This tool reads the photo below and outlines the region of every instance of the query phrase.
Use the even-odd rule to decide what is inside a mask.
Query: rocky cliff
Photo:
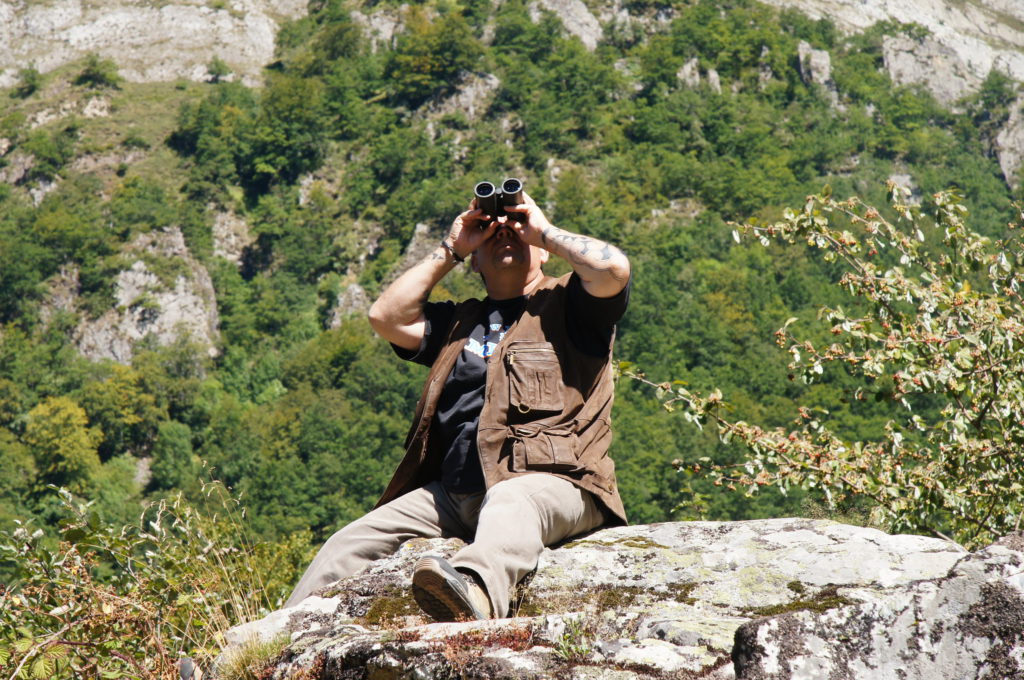
[[[83,318],[74,331],[73,342],[82,355],[94,360],[109,359],[126,364],[130,363],[137,343],[150,337],[157,345],[168,345],[185,338],[211,357],[216,356],[219,339],[219,319],[212,280],[206,268],[193,257],[186,246],[182,232],[176,226],[165,230],[140,235],[123,250],[124,259],[131,264],[117,274],[114,289],[115,306],[96,318]],[[42,308],[43,320],[49,319],[56,311],[80,313],[78,294],[79,283],[77,269],[66,267],[49,282],[49,294]]]
[[[999,69],[1017,80],[1024,81],[1024,3],[1012,0],[761,0],[770,5],[796,8],[814,18],[828,18],[846,32],[860,31],[880,21],[913,22],[927,29],[929,35],[918,40],[892,37],[886,41],[884,48],[886,66],[896,83],[921,85],[933,91],[939,100],[948,104],[977,87],[992,69]]]
[[[302,0],[181,0],[155,3],[144,0],[116,0],[109,2],[94,0],[54,0],[50,2],[31,2],[27,0],[0,0],[0,89],[16,84],[19,70],[31,65],[44,73],[93,53],[112,59],[118,65],[121,76],[133,82],[168,81],[183,78],[199,80],[207,77],[207,66],[214,57],[220,58],[240,77],[256,85],[261,68],[273,59],[276,32],[280,20],[304,15],[306,3]]]
[[[671,523],[601,530],[544,553],[534,577],[523,587],[508,619],[435,625],[421,619],[409,594],[411,567],[422,553],[451,554],[461,544],[456,540],[413,540],[360,575],[339,582],[302,604],[232,630],[225,661],[249,640],[288,635],[289,644],[264,677],[283,678],[552,678],[595,679],[686,678],[925,680],[1024,677],[1024,535],[1016,535],[970,555],[947,541],[916,536],[897,536],[827,521],[779,519],[729,523]]]

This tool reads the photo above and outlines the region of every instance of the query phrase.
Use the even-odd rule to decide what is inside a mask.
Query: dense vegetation
[[[605,40],[590,52],[548,13],[534,23],[523,0],[492,6],[479,0],[413,6],[403,13],[403,30],[390,42],[374,41],[344,2],[312,3],[310,16],[282,28],[278,57],[258,89],[233,82],[223,62],[212,61],[210,83],[147,88],[120,82],[111,64],[95,58],[69,72],[41,75],[30,67],[0,106],[0,134],[10,145],[0,169],[20,153],[35,159],[16,187],[0,183],[0,523],[18,520],[48,530],[34,541],[54,547],[52,528],[70,517],[54,486],[93,502],[97,520],[118,526],[135,521],[144,502],[182,495],[200,508],[208,502],[203,480],[217,478],[242,498],[256,540],[279,544],[294,570],[304,551],[372,506],[396,463],[424,371],[398,361],[358,313],[325,331],[340,293],[357,284],[372,298],[390,278],[421,222],[436,235],[466,202],[474,181],[516,175],[561,226],[614,241],[632,257],[635,278],[631,307],[620,329],[616,353],[657,382],[677,379],[696,391],[722,390],[740,420],[782,427],[799,403],[829,410],[831,431],[852,441],[878,438],[895,407],[892,399],[850,400],[851,375],[832,370],[811,384],[793,380],[772,335],[787,318],[812,319],[819,305],[849,305],[836,285],[842,270],[794,248],[733,242],[728,220],[773,220],[827,183],[837,195],[859,194],[870,204],[885,205],[887,176],[911,175],[926,209],[939,189],[958,188],[981,234],[1001,235],[1015,198],[1001,177],[991,144],[1015,96],[1016,85],[996,72],[954,114],[923,92],[893,85],[881,67],[881,35],[920,28],[880,25],[858,36],[841,37],[830,24],[744,0],[676,2],[670,23],[654,20],[666,3],[630,2],[636,20],[607,27]],[[661,411],[657,395],[638,381],[622,380],[617,394],[614,449],[626,508],[634,522],[693,518],[734,519],[820,511],[821,492],[728,494],[679,461],[735,462],[744,451]],[[74,347],[77,324],[113,308],[115,274],[132,263],[125,247],[143,233],[179,227],[193,255],[208,268],[216,290],[221,336],[216,359],[185,339],[168,346],[142,340],[129,365],[85,360]],[[30,118],[58,88],[63,96],[109,96],[126,120],[121,128],[68,117],[31,128]],[[238,265],[214,254],[213,213],[236,212],[251,225],[254,241]],[[796,46],[801,40],[831,52],[835,95],[802,77]],[[76,269],[79,299],[75,311],[53,311],[45,282]],[[449,98],[485,73],[496,75],[497,87],[479,92],[473,115]],[[475,277],[459,271],[439,285],[438,297],[480,294]],[[702,79],[696,87],[680,82],[679,69],[695,58]],[[95,171],[74,161],[89,154],[122,159]],[[147,262],[173,282],[174,262]],[[267,598],[273,604],[289,587],[279,582]],[[177,117],[158,116],[173,101]]]

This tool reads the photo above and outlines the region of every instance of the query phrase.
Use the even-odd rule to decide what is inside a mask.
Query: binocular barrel
[[[474,189],[474,194],[477,200],[477,207],[492,217],[497,217],[506,214],[505,206],[513,206],[523,203],[522,185],[522,181],[516,178],[506,178],[499,187],[490,182],[484,181],[477,183]]]

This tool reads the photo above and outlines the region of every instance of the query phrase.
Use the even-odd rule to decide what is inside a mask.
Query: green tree
[[[407,12],[405,23],[406,31],[400,36],[385,75],[394,87],[395,99],[411,108],[416,108],[429,97],[446,92],[457,83],[460,72],[472,69],[482,53],[482,48],[471,28],[462,16],[454,12],[448,12],[432,21],[420,6],[411,6]]]
[[[105,460],[122,453],[141,455],[148,451],[158,423],[166,414],[157,406],[155,397],[145,390],[142,376],[136,369],[118,364],[111,364],[104,372],[102,379],[86,382],[77,393],[77,399],[88,415],[90,422],[104,433],[99,448],[100,457]]]
[[[90,479],[98,470],[101,463],[96,448],[103,434],[98,429],[90,428],[84,409],[68,397],[59,396],[45,399],[28,412],[23,440],[32,453],[40,471],[39,482],[66,487],[77,493],[83,493],[88,487]]]
[[[97,53],[90,53],[86,58],[83,69],[75,80],[75,84],[96,88],[108,88],[119,89],[121,80],[116,64],[112,60],[100,57]]]
[[[210,77],[210,82],[216,83],[220,82],[233,72],[232,71],[228,64],[219,57],[215,56],[207,65],[207,72]]]
[[[187,425],[173,421],[164,421],[159,425],[152,451],[152,462],[151,467],[152,477],[150,485],[155,489],[161,490],[176,489],[188,490],[198,485],[200,468],[198,459],[193,453],[191,430]]]
[[[19,82],[12,92],[12,96],[16,96],[25,99],[35,93],[42,86],[43,80],[42,74],[36,69],[33,64],[20,70],[18,74],[19,78]]]

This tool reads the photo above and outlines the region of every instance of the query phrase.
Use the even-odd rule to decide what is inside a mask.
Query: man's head
[[[472,255],[471,264],[473,270],[481,274],[489,295],[493,298],[501,299],[526,294],[543,275],[542,266],[547,260],[549,255],[547,250],[525,244],[507,222],[499,225],[494,231]]]

